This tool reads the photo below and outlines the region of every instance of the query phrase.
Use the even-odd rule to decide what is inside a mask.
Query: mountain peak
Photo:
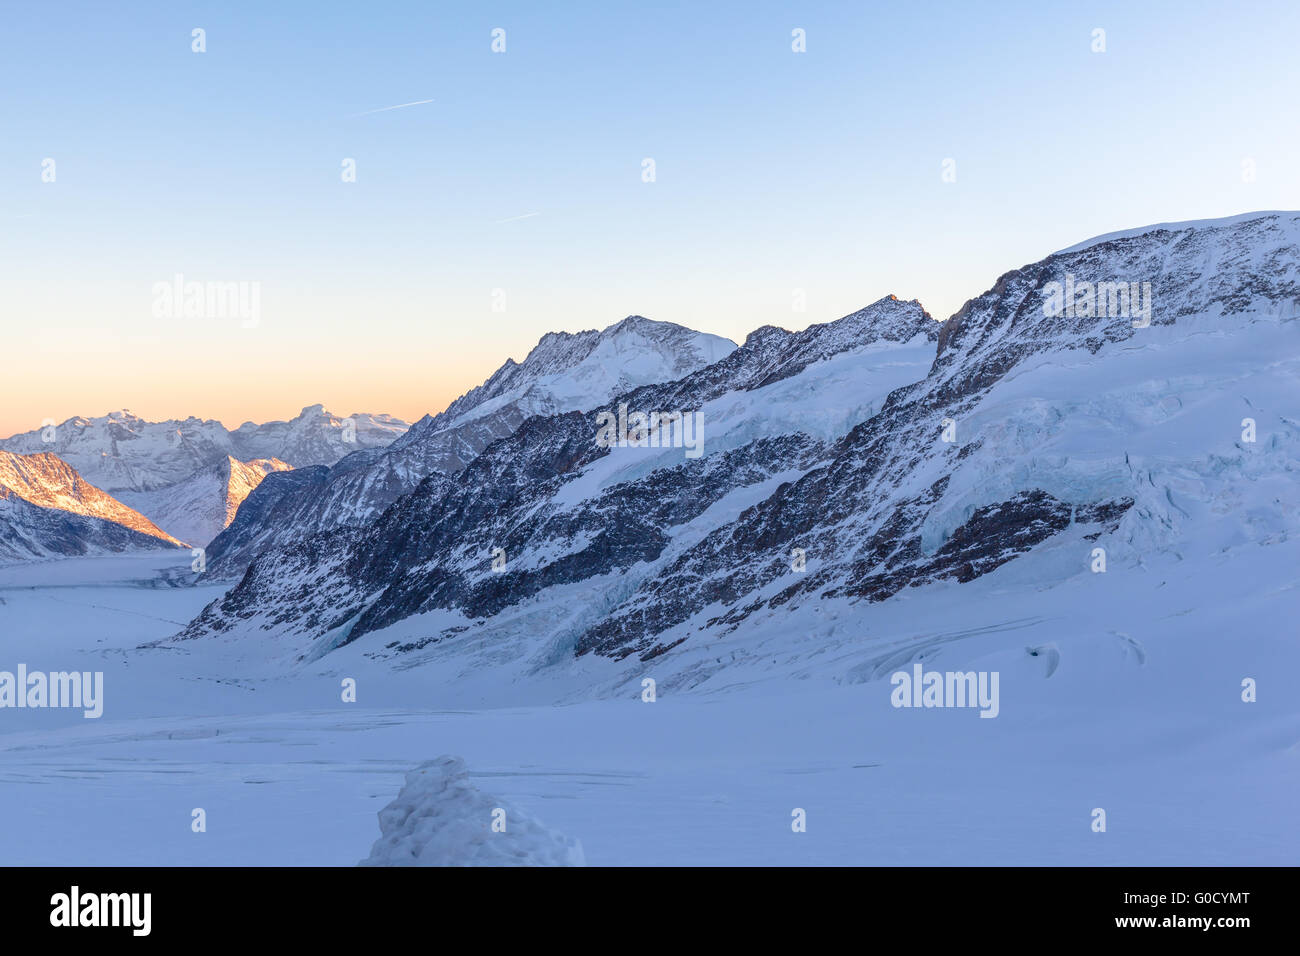
[[[671,323],[652,320],[640,315],[633,314],[607,327],[600,333],[604,336],[615,335],[621,332],[642,329],[651,329],[657,327],[669,327],[680,328],[680,326],[675,326]]]
[[[519,401],[531,389],[541,389],[533,413],[591,407],[627,386],[672,380],[720,359],[737,347],[725,338],[638,315],[631,315],[599,331],[591,329],[573,333],[561,331],[547,332],[520,363],[508,358],[482,385],[472,388],[453,402],[430,423],[433,431],[481,406],[485,409]]]
[[[648,318],[638,314],[632,314],[605,328],[599,332],[599,337],[605,340],[631,334],[637,334],[653,338],[689,337],[707,335],[676,323]]]
[[[54,453],[46,451],[25,455],[0,450],[0,499],[19,499],[47,514],[58,513],[104,522],[105,526],[77,524],[74,530],[89,543],[100,542],[115,550],[144,546],[180,546],[180,541],[163,531],[141,514],[89,483],[70,465]],[[36,553],[46,550],[61,554],[60,548],[73,543],[42,539],[32,540],[23,546]]]
[[[777,341],[785,339],[794,334],[783,327],[768,324],[755,329],[749,333],[743,344],[744,348],[755,349],[761,349]]]
[[[1261,226],[1276,224],[1288,219],[1294,222],[1300,218],[1300,212],[1275,210],[1250,212],[1217,219],[1189,220],[1158,223],[1102,234],[1057,251],[1054,255],[1063,255],[1082,251],[1091,247],[1121,240],[1137,238],[1154,233],[1178,233],[1237,226],[1249,223],[1257,223]]]
[[[1260,212],[1217,219],[1153,225],[1102,235],[1001,275],[991,289],[969,300],[942,326],[936,361],[941,368],[952,364],[957,353],[978,353],[1003,366],[1014,356],[1049,349],[1087,349],[1095,354],[1105,343],[1128,340],[1150,327],[1171,326],[1190,317],[1211,316],[1221,330],[1232,315],[1247,323],[1253,314],[1295,313],[1300,307],[1300,284],[1291,272],[1276,265],[1293,257],[1300,246],[1300,212]]]
[[[898,342],[907,341],[922,333],[932,340],[937,339],[940,325],[923,307],[917,299],[903,300],[893,294],[889,294],[854,312],[821,326],[811,326],[806,331],[821,328],[843,332],[868,341],[883,339]]]

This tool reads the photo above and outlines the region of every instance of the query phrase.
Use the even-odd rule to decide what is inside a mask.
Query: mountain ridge
[[[106,491],[154,492],[189,478],[197,472],[230,457],[239,461],[276,458],[297,467],[333,462],[354,449],[384,446],[406,430],[406,423],[387,415],[359,414],[346,419],[336,417],[317,404],[305,407],[294,419],[256,424],[246,422],[235,429],[228,429],[218,421],[193,417],[151,423],[122,409],[97,418],[73,417],[58,425],[46,426],[0,440],[0,450],[23,454],[54,452],[92,483]]]
[[[521,364],[509,359],[482,385],[470,390],[436,416],[426,416],[384,450],[357,452],[338,461],[327,473],[315,473],[305,481],[272,475],[250,495],[255,504],[210,544],[208,569],[209,578],[238,578],[258,553],[310,533],[363,524],[426,479],[437,481],[466,467],[489,444],[512,433],[531,416],[595,406],[621,388],[661,380],[736,350],[734,342],[674,324],[632,316],[599,331],[546,333]]]
[[[182,542],[162,530],[143,515],[87,482],[75,469],[51,452],[23,455],[0,450],[0,499],[5,505],[0,511],[0,557],[19,560],[36,557],[119,552],[182,546]]]
[[[679,381],[642,386],[613,399],[644,410],[706,409],[707,453],[694,462],[673,449],[600,449],[594,412],[536,416],[491,444],[450,481],[426,480],[362,527],[339,529],[262,553],[237,585],[173,639],[253,640],[263,653],[304,661],[360,641],[372,658],[446,662],[452,670],[512,662],[518,675],[593,655],[623,667],[693,658],[694,682],[719,669],[690,648],[783,614],[803,620],[825,602],[877,602],[943,581],[970,582],[1034,551],[1038,566],[1062,569],[1063,553],[1096,541],[1132,562],[1137,544],[1164,554],[1196,508],[1173,489],[1190,481],[1208,500],[1224,494],[1219,462],[1262,470],[1256,482],[1294,467],[1293,426],[1272,415],[1273,440],[1254,460],[1230,451],[1235,432],[1204,433],[1199,415],[1223,413],[1247,356],[1262,342],[1288,356],[1297,326],[1288,321],[1300,292],[1300,214],[1288,213],[1175,232],[1148,230],[1014,269],[940,325],[914,304],[915,342],[834,340],[854,323],[828,323],[816,331],[757,330],[735,351]],[[1150,282],[1156,303],[1144,328],[1130,315],[1051,314],[1045,291],[1070,269],[1088,284],[1121,279]],[[1182,459],[1144,455],[1124,435],[1181,435]],[[1258,388],[1284,395],[1295,373],[1293,359],[1256,376]],[[1197,368],[1209,343],[1222,358],[1212,377],[1199,381],[1178,362]],[[1287,528],[1287,495],[1266,508]],[[880,313],[904,308],[889,297],[870,306]]]

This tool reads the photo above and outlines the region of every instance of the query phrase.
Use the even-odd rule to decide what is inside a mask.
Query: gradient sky
[[[0,385],[0,435],[124,407],[153,420],[194,415],[228,423],[285,418],[318,401],[336,413],[387,412],[415,421],[480,382],[507,357],[521,359],[544,332],[602,327],[636,313],[740,339],[762,323],[794,329],[839,317],[889,293],[917,299],[942,319],[1009,270],[1099,233],[1158,222],[1300,207],[1299,3],[720,3],[336,3],[171,2],[6,4],[0,27],[0,320],[6,359]],[[261,322],[153,317],[152,286],[180,272],[189,280],[260,282]],[[206,29],[207,53],[191,53],[192,28]],[[507,52],[491,53],[492,28],[507,30]],[[806,30],[807,53],[791,52],[793,28]],[[356,159],[357,183],[341,182],[341,162]],[[640,181],[644,157],[656,160],[657,182]],[[943,159],[956,159],[957,182],[941,182]],[[56,160],[56,182],[41,183],[43,158]],[[1095,27],[1106,29],[1106,53],[1090,51]],[[807,312],[792,311],[792,290],[806,290]],[[495,288],[506,290],[506,312],[491,311]],[[1255,161],[1256,181],[1243,183],[1242,160]]]

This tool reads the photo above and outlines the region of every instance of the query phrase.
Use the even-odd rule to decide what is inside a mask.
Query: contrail
[[[533,217],[540,215],[537,211],[496,221],[496,224],[501,224]]]
[[[433,98],[424,100],[390,106],[354,114],[352,114],[352,117],[367,115],[387,111],[399,109],[417,105],[422,105],[434,102]]]

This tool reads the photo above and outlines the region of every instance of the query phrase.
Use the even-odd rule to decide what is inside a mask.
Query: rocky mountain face
[[[350,643],[401,663],[458,659],[466,670],[511,664],[524,674],[587,658],[640,667],[695,655],[680,680],[698,680],[727,662],[691,650],[723,635],[777,621],[809,628],[821,607],[869,604],[943,585],[960,585],[1024,558],[1046,581],[1086,571],[1098,548],[1115,564],[1177,553],[1186,527],[1217,527],[1248,487],[1258,490],[1251,520],[1222,530],[1224,549],[1299,529],[1300,426],[1285,408],[1253,404],[1247,395],[1284,395],[1300,381],[1300,213],[1270,213],[1143,229],[1093,240],[1006,274],[940,326],[916,303],[887,298],[845,319],[796,333],[764,327],[729,355],[677,379],[623,390],[598,408],[534,415],[452,475],[431,474],[372,520],[268,548],[229,592],[174,639],[252,641],[264,655],[311,659]],[[601,442],[603,414],[620,408],[656,419],[657,435],[620,423],[618,443]],[[664,412],[693,420],[699,454],[669,437]]]
[[[530,417],[515,433],[492,444],[453,477],[432,474],[363,528],[341,528],[263,552],[222,607],[234,617],[267,612],[293,630],[328,632],[348,622],[352,637],[445,599],[476,609],[499,609],[556,583],[610,574],[663,552],[674,525],[687,524],[723,499],[799,472],[824,455],[828,442],[878,406],[890,389],[924,374],[932,360],[938,326],[917,303],[888,298],[838,321],[793,333],[773,328],[761,329],[722,359],[672,382],[644,385],[610,398],[605,407],[700,416],[703,455],[690,459],[674,425],[654,448],[602,447],[596,440],[600,410]],[[797,380],[799,371],[818,365],[829,395]],[[213,606],[193,631],[230,626]],[[492,551],[504,551],[507,573],[491,571]],[[526,569],[538,552],[554,552],[557,561]],[[310,622],[295,622],[300,610]]]
[[[199,471],[180,482],[154,491],[139,492],[121,491],[116,496],[124,503],[135,508],[160,527],[167,529],[181,540],[195,547],[203,547],[231,523],[242,503],[267,475],[291,470],[291,465],[278,459],[255,459],[245,463],[229,457]]]
[[[403,435],[410,426],[405,421],[386,414],[360,413],[344,418],[334,415],[317,404],[302,409],[298,416],[287,422],[270,422],[257,425],[247,421],[231,433],[233,445],[239,453],[230,456],[237,460],[278,459],[296,468],[332,464],[354,452],[385,447]]]
[[[359,451],[338,462],[328,473],[316,473],[308,482],[274,475],[253,494],[257,500],[208,548],[208,575],[217,578],[238,578],[257,554],[301,539],[314,532],[363,525],[426,478],[435,483],[462,470],[488,445],[511,434],[531,416],[587,409],[637,385],[670,380],[714,362],[736,349],[731,341],[672,324],[632,316],[601,331],[545,335],[521,364],[508,359],[485,383],[453,402],[442,414],[425,417],[383,451]]]
[[[1179,404],[1141,363],[1119,361],[1123,352],[1173,350],[1204,335],[1251,335],[1253,324],[1291,321],[1300,312],[1300,217],[1284,214],[1150,230],[1096,241],[1006,274],[943,325],[933,366],[922,381],[892,393],[880,412],[849,431],[823,463],[708,537],[660,571],[576,639],[575,652],[651,659],[701,630],[730,630],[755,613],[841,595],[875,602],[939,579],[970,581],[1077,525],[1091,538],[1115,532],[1136,505],[1124,536],[1156,535],[1173,521],[1173,494],[1133,467],[1131,456],[1147,451],[1123,428],[1076,446],[1080,422],[1095,427],[1097,394],[1141,408],[1157,396],[1161,408]],[[1094,302],[1099,283],[1149,285],[1149,315],[1114,314]],[[1062,377],[1068,368],[1081,385],[1053,402],[1017,400],[1017,379]],[[1185,469],[1234,444],[1236,422],[1229,420],[1219,435],[1174,451]],[[1077,307],[1065,310],[1050,300],[1056,285],[1075,288]],[[807,572],[792,575],[786,554],[798,546],[810,554]],[[1078,409],[1074,423],[1063,409]]]
[[[229,431],[220,422],[190,418],[183,421],[148,422],[123,410],[97,418],[72,418],[59,425],[37,429],[0,441],[0,450],[23,454],[53,453],[78,471],[84,479],[107,491],[155,491],[189,479],[197,473],[232,458],[237,461],[277,459],[298,467],[333,463],[353,451],[385,446],[406,431],[407,424],[390,416],[361,414],[345,419],[329,414],[320,404],[305,408],[289,422],[247,423]]]
[[[180,547],[181,542],[162,531],[145,517],[85,481],[75,470],[52,453],[21,455],[0,451],[0,561]]]

